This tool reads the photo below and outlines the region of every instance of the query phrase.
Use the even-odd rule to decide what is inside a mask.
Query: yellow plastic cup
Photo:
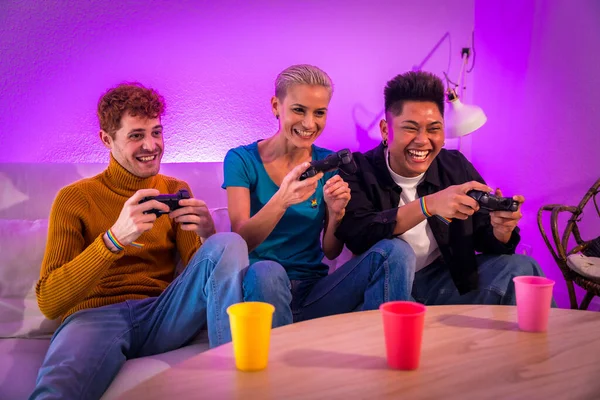
[[[227,312],[229,316],[232,336],[234,355],[237,368],[242,371],[258,371],[266,368],[268,361],[269,348],[273,314],[275,310],[274,306],[270,304],[262,302],[245,302],[232,305],[227,308]]]

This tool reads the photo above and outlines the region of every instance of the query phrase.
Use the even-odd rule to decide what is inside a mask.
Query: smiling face
[[[116,161],[129,172],[138,177],[145,178],[158,174],[163,153],[164,146],[163,135],[163,129],[159,118],[149,118],[137,116],[132,116],[128,112],[121,118],[121,127],[115,132],[114,137],[104,131],[100,131],[100,136],[103,143],[111,152]]]
[[[415,177],[425,172],[443,147],[445,138],[443,122],[443,118],[436,103],[427,101],[405,101],[402,106],[402,112],[398,115],[394,115],[390,112],[386,112],[386,120],[381,121],[380,128],[383,139],[388,141],[390,160],[390,166],[394,172],[405,177]]]
[[[301,148],[309,148],[319,136],[325,127],[327,115],[327,109],[331,96],[331,92],[328,88],[318,85],[295,84],[289,87],[281,100],[275,95],[271,101],[274,114],[279,116],[280,126],[279,132],[290,142],[296,147]]]

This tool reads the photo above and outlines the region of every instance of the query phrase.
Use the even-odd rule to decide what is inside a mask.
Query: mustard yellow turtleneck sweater
[[[161,174],[148,178],[142,179],[126,171],[111,155],[108,168],[99,175],[78,181],[60,190],[53,204],[50,216],[48,239],[39,280],[36,287],[37,300],[42,314],[51,319],[64,318],[77,311],[121,302],[131,299],[141,299],[160,295],[173,279],[178,252],[185,266],[200,246],[200,239],[194,232],[184,231],[166,215],[159,217],[151,230],[144,233],[135,241],[145,245],[141,248],[129,246],[119,253],[112,253],[103,242],[103,234],[116,222],[125,202],[139,189],[157,188],[162,194],[172,194],[181,189],[191,190],[185,182]]]

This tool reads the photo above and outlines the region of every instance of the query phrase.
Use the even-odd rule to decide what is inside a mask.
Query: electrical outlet
[[[527,256],[531,257],[533,252],[533,249],[531,245],[523,243],[521,243],[517,246],[516,250],[516,254],[526,255]]]

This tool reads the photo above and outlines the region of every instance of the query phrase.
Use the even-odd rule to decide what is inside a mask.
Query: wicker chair
[[[575,271],[569,266],[570,262],[569,257],[585,250],[592,241],[584,241],[581,237],[578,225],[582,218],[582,214],[585,207],[589,200],[593,199],[594,205],[599,218],[600,214],[596,197],[600,190],[600,179],[598,179],[585,195],[577,207],[573,206],[555,204],[545,205],[539,209],[537,217],[538,226],[545,242],[556,262],[560,268],[566,281],[570,299],[571,308],[576,309],[586,310],[594,296],[600,296],[600,280],[596,280],[586,277]],[[551,242],[543,226],[543,219],[546,211],[550,213],[550,225],[553,244]],[[570,213],[570,215],[561,237],[559,227],[559,215],[564,212]],[[586,294],[578,307],[573,282],[585,290]],[[575,240],[575,244],[573,248],[569,250],[569,241],[572,233]]]

